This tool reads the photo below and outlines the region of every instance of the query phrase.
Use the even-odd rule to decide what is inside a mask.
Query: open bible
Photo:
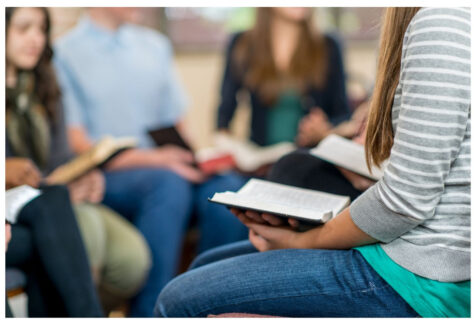
[[[349,205],[350,201],[349,197],[325,193],[313,190],[299,188],[291,186],[279,184],[268,181],[256,179],[250,179],[238,192],[231,192],[215,193],[209,201],[235,208],[273,214],[285,218],[294,218],[306,224],[318,225],[326,222],[336,215]]]
[[[193,153],[195,158],[195,166],[208,175],[216,174],[233,169],[237,169],[243,172],[250,173],[255,171],[261,167],[275,162],[281,157],[297,148],[293,143],[285,142],[263,147],[256,144],[250,141],[245,141],[237,139],[229,135],[221,134],[214,135],[214,145],[210,147],[200,149],[195,151],[190,144],[185,140],[174,126],[159,129],[148,131],[149,134],[157,146],[161,146],[169,144],[175,145]]]
[[[273,163],[283,156],[295,150],[296,146],[292,143],[288,142],[284,142],[266,146],[260,146],[250,141],[245,141],[239,140],[231,136],[222,134],[217,134],[214,138],[214,146],[199,150],[196,154],[196,158],[202,170],[206,171],[216,169],[229,169],[236,168],[242,172],[251,173],[262,167]],[[212,171],[205,173],[213,173]]]
[[[366,163],[364,146],[360,144],[337,135],[332,134],[323,139],[317,146],[310,151],[311,154],[335,165],[339,166],[363,176],[376,181],[382,178],[383,174],[383,168],[372,167],[372,174],[369,170]]]
[[[56,168],[47,178],[47,184],[66,184],[83,175],[94,168],[103,166],[106,163],[121,152],[136,145],[136,140],[132,138],[122,138],[116,139],[107,135],[99,141],[89,150],[81,154],[70,161]]]

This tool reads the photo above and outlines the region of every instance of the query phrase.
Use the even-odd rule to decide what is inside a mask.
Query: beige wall
[[[193,137],[196,148],[201,148],[212,144],[212,138],[216,117],[217,109],[219,102],[219,92],[223,66],[223,56],[219,53],[215,53],[195,54],[189,53],[187,54],[178,54],[175,59],[176,66],[179,77],[188,95],[190,105],[185,120],[189,134]],[[249,110],[245,103],[239,107],[231,127],[234,133],[240,137],[244,137],[248,134]]]

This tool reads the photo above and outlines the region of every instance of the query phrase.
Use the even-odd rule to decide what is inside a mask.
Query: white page
[[[16,223],[18,215],[22,208],[28,203],[35,198],[41,194],[40,190],[33,188],[27,185],[23,185],[6,191],[5,197],[6,211],[6,220],[12,224]]]
[[[244,209],[255,210],[263,212],[266,212],[278,215],[293,216],[299,218],[320,222],[327,222],[334,214],[330,211],[326,211],[324,212],[289,206],[290,205],[283,205],[272,202],[253,199],[248,196],[244,196],[231,192],[224,193],[216,193],[210,201],[222,203],[226,205]]]
[[[337,135],[329,135],[319,143],[319,145],[309,151],[313,155],[331,163],[349,170],[374,180],[378,180],[382,178],[383,174],[383,169],[372,167],[372,174],[370,173],[366,164],[364,146],[353,141],[349,140]]]
[[[333,211],[338,212],[342,209],[347,200],[347,197],[325,193],[313,190],[305,189],[300,188],[257,179],[251,179],[247,184],[238,191],[239,194],[254,198],[252,199],[267,201],[281,205],[301,208],[313,210],[321,212]]]
[[[338,213],[349,204],[350,200],[348,197],[329,194],[316,191],[278,184],[267,181],[255,179],[251,179],[243,188],[236,193],[228,192],[215,194],[211,200],[232,205],[246,207],[250,209],[263,210],[274,213],[293,216],[325,222]]]
[[[218,134],[213,138],[217,147],[232,154],[239,168],[244,171],[251,172],[266,164],[273,163],[283,156],[295,150],[296,146],[292,143],[288,142],[283,142],[265,147],[259,146],[252,142],[247,142],[238,140],[230,136],[222,134]]]

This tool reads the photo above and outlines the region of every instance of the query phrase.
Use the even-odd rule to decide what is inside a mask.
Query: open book
[[[257,179],[251,179],[237,192],[232,192],[216,193],[209,201],[245,210],[251,210],[259,212],[264,212],[287,218],[294,218],[307,223],[317,225],[326,222],[336,215],[349,205],[350,201],[349,197],[325,193],[313,190],[299,188]]]
[[[103,165],[125,149],[131,148],[136,145],[136,140],[132,138],[125,138],[115,139],[109,136],[106,136],[99,141],[89,150],[81,154],[67,163],[54,170],[47,178],[48,184],[66,184],[83,175],[94,168],[99,167]]]
[[[275,162],[284,155],[296,149],[296,146],[292,143],[287,142],[263,147],[257,145],[249,141],[245,141],[239,140],[231,136],[223,134],[217,134],[214,138],[214,145],[194,152],[191,145],[185,140],[174,126],[153,130],[148,132],[152,139],[159,147],[168,144],[172,144],[192,152],[196,162],[195,166],[199,168],[203,173],[210,175],[237,168],[241,171],[249,173],[255,171],[261,167]]]
[[[6,219],[9,223],[14,224],[17,222],[18,215],[23,207],[41,194],[40,190],[33,188],[27,185],[23,185],[7,190],[5,193],[5,203]]]
[[[383,174],[383,168],[372,167],[372,173],[369,172],[366,162],[365,155],[364,146],[360,144],[337,135],[332,134],[323,139],[318,145],[310,151],[311,154],[331,163],[349,170],[363,176],[376,181],[382,178]]]
[[[222,167],[226,163],[231,164],[235,167],[244,172],[252,172],[263,166],[273,163],[283,156],[297,149],[293,143],[285,142],[263,147],[249,141],[242,141],[227,135],[219,134],[214,137],[215,147],[207,148],[201,150],[196,153],[196,158],[201,168],[206,168],[206,164],[214,163]]]

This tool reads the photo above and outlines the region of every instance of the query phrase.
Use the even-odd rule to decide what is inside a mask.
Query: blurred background
[[[185,120],[187,128],[192,136],[197,149],[211,145],[219,96],[219,90],[224,64],[224,51],[230,34],[250,28],[253,24],[255,15],[255,8],[240,7],[224,8],[173,8],[150,8],[142,7],[136,18],[136,23],[155,29],[166,35],[173,43],[175,54],[175,62],[180,80],[186,90],[189,100],[188,112]],[[343,48],[348,94],[353,107],[365,99],[374,81],[376,63],[377,43],[381,15],[384,8],[353,8],[349,7],[337,8],[324,7],[326,8],[315,8],[315,26],[325,33],[335,34],[341,41]],[[75,25],[85,8],[62,8],[51,8],[53,42]],[[230,129],[237,137],[246,138],[248,134],[250,111],[244,95]]]

